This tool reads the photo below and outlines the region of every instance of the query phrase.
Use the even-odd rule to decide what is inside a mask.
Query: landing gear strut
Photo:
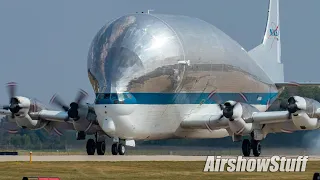
[[[253,155],[256,157],[260,156],[261,152],[261,145],[259,140],[256,140],[252,139],[250,143],[250,140],[246,139],[244,139],[242,143],[242,152],[245,157],[246,157],[250,156],[251,150],[252,148]]]

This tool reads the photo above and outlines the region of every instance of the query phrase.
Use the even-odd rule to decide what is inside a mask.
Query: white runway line
[[[54,156],[32,156],[32,161],[41,161],[45,162],[62,161],[107,161],[111,162],[118,161],[206,161],[207,156],[187,156],[167,155],[135,155],[119,156],[121,155],[113,156],[107,155],[103,156],[93,155],[95,156],[81,155],[65,155],[61,156],[58,155]],[[19,161],[29,161],[29,156],[0,156],[0,162]],[[309,156],[309,161],[320,161],[320,156]],[[234,158],[238,156],[236,156],[222,156],[222,158]],[[290,156],[282,156],[289,158],[293,158],[298,157],[298,155],[294,156],[290,155]],[[272,156],[262,156],[258,158],[265,158],[270,157]],[[255,157],[248,157],[251,158],[257,158]]]

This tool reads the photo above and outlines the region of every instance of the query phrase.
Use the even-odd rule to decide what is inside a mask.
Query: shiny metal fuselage
[[[277,97],[277,90],[274,84],[267,75],[238,43],[214,26],[199,19],[184,16],[170,15],[140,14],[131,14],[116,19],[106,24],[96,35],[91,45],[88,56],[88,75],[97,97],[95,104],[95,108],[101,128],[111,135],[129,139],[154,139],[180,137],[182,138],[223,137],[228,135],[225,129],[209,130],[189,130],[181,129],[179,125],[184,118],[193,113],[207,114],[212,113],[220,114],[217,104],[230,100],[241,101],[254,105],[263,110]],[[122,104],[114,103],[110,98],[114,94],[131,94],[123,98],[131,99]]]

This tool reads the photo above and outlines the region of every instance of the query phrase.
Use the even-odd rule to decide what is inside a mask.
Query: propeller
[[[74,102],[71,102],[69,106],[66,105],[60,97],[56,94],[51,98],[50,103],[51,104],[53,104],[59,107],[63,110],[68,113],[68,118],[64,120],[67,121],[71,118],[76,121],[80,119],[78,110],[79,106],[88,95],[84,90],[80,89],[77,94]]]
[[[233,105],[231,102],[226,102],[225,104],[224,102],[223,116],[229,119],[231,120],[229,121],[233,121],[232,116],[233,116],[233,112],[234,108],[237,104],[237,103],[236,101]]]
[[[8,110],[12,111],[11,112],[11,117],[14,118],[16,113],[18,113],[22,108],[19,103],[20,103],[19,100],[15,97],[16,95],[17,84],[14,82],[10,82],[8,83],[7,84],[7,89],[9,97],[9,105],[7,105],[3,106],[3,109]]]
[[[239,94],[238,92],[238,100],[236,101],[228,101],[223,104],[219,104],[220,109],[222,110],[222,114],[221,118],[224,117],[228,118],[231,121],[233,121],[232,117],[234,114],[234,108],[239,102],[248,103],[248,99],[247,98],[244,94],[240,92]]]
[[[279,105],[280,109],[281,110],[288,110],[288,102],[286,101],[280,101],[280,107]]]
[[[288,100],[287,110],[291,113],[295,113],[296,111],[300,110],[297,105],[296,102],[297,102],[294,97],[290,97]]]

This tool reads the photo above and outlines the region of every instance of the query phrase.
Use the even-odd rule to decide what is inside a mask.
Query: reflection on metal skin
[[[90,81],[96,93],[125,92],[210,92],[214,91],[219,92],[276,92],[276,89],[271,80],[242,47],[221,31],[212,25],[198,19],[184,16],[145,14],[134,14],[121,17],[106,24],[96,35],[91,45],[88,56],[88,72]],[[191,65],[177,62],[185,62],[189,60]]]

